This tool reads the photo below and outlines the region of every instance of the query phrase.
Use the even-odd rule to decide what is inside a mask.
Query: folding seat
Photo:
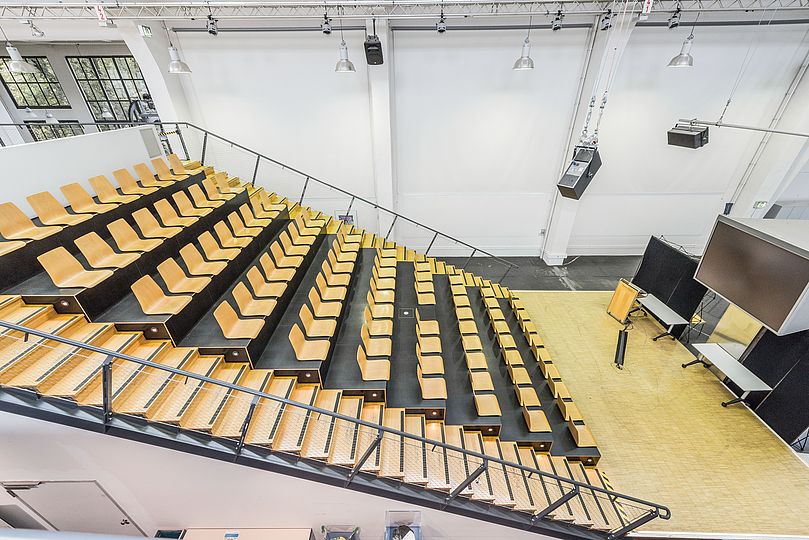
[[[488,364],[485,356],[482,351],[465,351],[465,359],[467,366],[469,370],[484,370],[488,369]]]
[[[372,278],[376,285],[377,289],[384,290],[395,290],[396,286],[396,280],[393,278],[380,278],[377,269],[375,265],[372,269]]]
[[[295,268],[281,268],[277,267],[266,251],[260,256],[259,261],[267,281],[272,282],[283,282],[285,283],[291,281],[295,275]]]
[[[424,399],[447,399],[447,391],[445,379],[441,376],[425,377],[422,371],[421,366],[417,366],[417,374],[423,400]]]
[[[197,208],[216,208],[222,205],[226,201],[217,199],[213,200],[207,197],[198,184],[193,184],[188,187],[188,191],[194,204]]]
[[[150,160],[159,180],[166,181],[179,181],[188,178],[188,174],[176,174],[171,171],[163,159],[158,157]]]
[[[392,349],[392,340],[389,338],[373,338],[371,337],[367,326],[363,324],[361,328],[361,339],[368,357],[390,357]]]
[[[366,354],[361,343],[357,350],[357,361],[364,381],[388,381],[390,378],[390,361],[387,359],[369,359]]]
[[[233,259],[239,254],[240,250],[237,248],[221,247],[210,231],[206,231],[198,237],[198,241],[202,249],[206,259],[213,261],[228,261]]]
[[[235,196],[234,194],[230,193],[223,193],[219,191],[217,187],[210,178],[205,178],[201,183],[203,189],[207,198],[211,200],[216,200],[224,202],[229,200]]]
[[[155,187],[159,188],[168,186],[172,184],[173,180],[156,179],[153,173],[145,163],[137,163],[133,167],[141,185],[145,187]]]
[[[342,305],[340,302],[332,301],[323,301],[318,292],[316,286],[309,289],[308,298],[314,314],[318,318],[335,318],[339,317],[342,310]]]
[[[248,271],[246,275],[255,295],[260,298],[278,298],[282,296],[287,287],[285,282],[267,282],[257,266],[252,266]]]
[[[122,192],[127,195],[146,195],[154,192],[159,188],[141,186],[128,170],[124,169],[118,169],[112,172],[113,176],[118,183]]]
[[[251,206],[253,212],[258,219],[273,219],[279,215],[281,211],[269,211],[265,210],[260,201],[255,197],[251,197],[249,200],[250,208]]]
[[[137,199],[139,195],[133,194],[120,194],[106,176],[100,175],[89,178],[89,182],[100,202],[102,203],[123,204],[131,202]]]
[[[316,236],[306,235],[302,234],[299,229],[296,221],[292,221],[288,227],[288,231],[293,244],[297,245],[306,246],[312,246],[317,239]]]
[[[141,208],[132,213],[132,215],[142,234],[146,238],[158,238],[165,239],[170,238],[181,232],[183,228],[177,227],[162,227],[152,213],[146,208]]]
[[[219,325],[225,337],[229,339],[253,339],[257,337],[265,322],[261,319],[250,318],[244,319],[240,318],[234,309],[226,299],[219,304],[213,313],[215,319]]]
[[[102,213],[117,208],[118,204],[110,203],[104,203],[100,204],[95,202],[90,194],[78,183],[72,183],[60,187],[60,189],[65,196],[73,210],[80,213],[97,214]]]
[[[251,238],[256,237],[261,233],[263,229],[259,227],[246,227],[237,212],[233,212],[228,215],[228,220],[235,236],[240,237],[247,237]]]
[[[347,286],[349,285],[351,278],[351,274],[334,274],[327,260],[324,260],[321,266],[321,271],[325,278],[327,283],[330,287]]]
[[[464,295],[453,295],[453,301],[456,307],[456,308],[463,307],[471,307],[470,301],[467,295],[463,294]]]
[[[5,238],[9,240],[38,240],[49,236],[62,230],[63,226],[38,226],[20,210],[14,203],[7,202],[0,204],[0,233]]]
[[[323,213],[319,211],[312,215],[311,211],[300,214],[300,217],[307,228],[315,231],[314,234],[319,234],[331,218],[325,218]]]
[[[241,237],[235,237],[223,220],[214,224],[214,230],[218,238],[221,245],[226,248],[240,248],[248,246],[253,238]]]
[[[249,227],[257,227],[262,228],[266,227],[272,223],[272,219],[258,218],[255,216],[249,205],[246,203],[239,207],[239,211],[246,226]]]
[[[162,199],[154,202],[154,207],[164,225],[168,227],[186,227],[191,225],[197,221],[199,217],[180,217],[174,209],[168,199]]]
[[[352,236],[350,236],[342,233],[337,235],[337,239],[341,252],[358,252],[360,248],[360,242],[351,242],[346,239]]]
[[[299,361],[326,361],[330,347],[330,341],[326,340],[307,340],[298,324],[293,324],[289,334],[289,339],[295,353],[296,357]]]
[[[123,218],[106,225],[119,250],[125,252],[146,252],[158,246],[162,243],[162,239],[142,239],[132,227]]]
[[[333,319],[326,320],[322,319],[315,319],[313,314],[307,305],[303,304],[299,312],[299,317],[301,321],[305,334],[307,338],[329,338],[333,336],[336,330],[337,321]]]
[[[482,351],[482,345],[479,336],[475,335],[462,335],[462,344],[464,351]]]
[[[338,262],[334,249],[328,251],[327,258],[331,266],[332,270],[335,274],[349,274],[353,272],[354,268],[354,264],[349,262]]]
[[[435,290],[434,291],[434,286],[432,281],[421,281],[423,282],[415,281],[415,287],[417,294],[434,294]]]
[[[193,296],[187,295],[166,295],[150,275],[145,275],[132,284],[131,289],[143,312],[148,315],[173,315],[179,313],[191,300]]]
[[[436,336],[425,336],[419,333],[419,327],[417,322],[417,342],[424,354],[441,354],[442,350],[440,337]]]
[[[456,306],[455,311],[457,319],[461,322],[466,321],[474,321],[474,316],[472,311],[469,306]],[[477,333],[476,326],[474,333]]]
[[[275,264],[278,268],[287,269],[297,268],[303,263],[303,256],[289,256],[284,253],[279,242],[274,242],[270,247],[270,251]]]
[[[84,257],[93,268],[123,268],[136,260],[140,257],[140,253],[134,252],[116,253],[96,232],[91,232],[76,239],[75,243]]]
[[[378,277],[384,279],[393,279],[396,277],[396,273],[397,269],[395,265],[386,267],[381,266],[379,258],[376,258],[374,264],[374,268]]]
[[[287,209],[286,205],[275,201],[268,195],[266,191],[260,190],[258,194],[261,205],[266,212],[277,212],[279,213]]]
[[[318,289],[322,298],[327,301],[337,301],[341,302],[344,301],[347,294],[347,288],[339,286],[337,287],[332,287],[328,285],[322,273],[318,273],[315,280]]]
[[[485,417],[498,417],[502,415],[498,400],[494,394],[474,394],[473,396],[478,416]]]
[[[11,241],[0,241],[0,256],[2,256],[17,250],[25,246],[27,242],[18,240]]]
[[[535,406],[540,407],[541,403],[537,393],[533,386],[527,385],[529,386],[515,386],[515,391],[517,395],[519,405],[524,406],[531,407]]]
[[[364,323],[368,329],[369,332],[372,337],[388,337],[392,336],[393,324],[392,320],[387,319],[375,320],[372,317],[370,306],[366,305],[363,311],[363,317]]]
[[[511,367],[514,366],[523,366],[524,364],[522,357],[520,353],[517,349],[509,349],[507,350],[501,350],[502,357],[507,366]]]
[[[301,236],[315,237],[322,232],[322,227],[314,226],[309,226],[305,218],[305,213],[301,213],[294,219],[292,223],[298,230]]]
[[[373,320],[388,319],[393,319],[394,307],[392,304],[376,304],[374,297],[371,291],[369,291],[366,296],[367,304],[371,312]]]
[[[91,218],[92,214],[69,214],[59,201],[53,195],[48,192],[42,192],[29,196],[26,199],[34,210],[42,223],[46,225],[74,225],[85,221]]]
[[[238,282],[231,293],[235,300],[240,313],[244,316],[256,316],[265,317],[270,315],[277,304],[276,300],[272,299],[257,299],[252,296],[244,282]]]
[[[443,358],[439,355],[429,355],[423,354],[421,348],[417,342],[416,347],[416,355],[420,366],[424,373],[432,375],[435,374],[444,374],[444,365]]]
[[[461,284],[451,284],[450,286],[451,294],[454,296],[467,296],[467,291],[466,286]]]
[[[193,244],[188,244],[179,250],[180,255],[188,270],[189,274],[196,276],[213,276],[218,274],[226,268],[226,263],[221,261],[206,261]]]
[[[164,261],[157,266],[157,270],[171,293],[200,293],[211,281],[210,277],[205,276],[189,277],[174,259],[170,258]]]
[[[186,193],[182,191],[177,191],[172,196],[181,216],[187,217],[202,217],[211,213],[212,208],[207,206],[199,207],[194,206]]]
[[[544,412],[539,407],[523,407],[523,416],[529,431],[532,432],[551,433],[552,429]]]
[[[287,231],[282,231],[279,237],[280,242],[284,252],[287,256],[305,256],[309,251],[309,246],[298,246],[293,243]]]
[[[89,288],[96,285],[113,274],[111,270],[86,270],[77,259],[64,248],[60,246],[38,256],[37,259],[43,267],[55,285],[60,288]]]
[[[235,195],[242,192],[245,188],[240,185],[237,187],[230,185],[230,180],[234,180],[239,184],[238,178],[229,179],[227,173],[223,172],[219,172],[210,177],[211,180],[220,193]]]
[[[371,292],[374,298],[375,302],[379,304],[394,304],[395,292],[391,290],[379,290],[376,286],[375,282],[372,278],[371,283]]]
[[[177,155],[172,153],[168,155],[169,165],[173,174],[178,175],[192,175],[203,171],[204,167],[198,162],[191,162],[183,163]]]
[[[357,258],[358,252],[344,251],[340,246],[338,241],[337,246],[333,248],[336,260],[341,263],[349,263],[354,264]]]
[[[415,310],[417,327],[421,336],[436,336],[440,334],[439,324],[437,320],[425,320],[421,318],[420,314],[418,309]]]

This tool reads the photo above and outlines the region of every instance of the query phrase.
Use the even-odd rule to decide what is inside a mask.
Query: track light
[[[352,73],[356,71],[353,63],[349,59],[348,54],[348,50],[345,41],[343,40],[340,45],[339,50],[340,59],[338,61],[335,68],[335,72],[342,73]]]
[[[673,29],[678,27],[680,23],[680,15],[681,11],[679,6],[673,14],[669,18],[667,24],[669,29]]]
[[[562,21],[564,17],[564,15],[560,9],[551,23],[551,28],[553,31],[557,31],[561,29],[562,27]]]
[[[600,25],[600,29],[603,31],[609,30],[612,26],[612,20],[611,22],[612,15],[612,11],[608,10],[607,12],[601,20]]]
[[[321,30],[323,34],[328,35],[332,33],[331,21],[328,17],[327,14],[324,14],[324,20],[322,24],[321,22]]]
[[[690,52],[694,37],[693,32],[684,40],[680,53],[671,59],[672,60],[668,63],[668,67],[687,68],[693,67],[694,60]]]
[[[218,21],[212,17],[212,13],[207,16],[206,26],[206,30],[210,35],[215,36],[219,34],[218,25]]]
[[[528,37],[526,37],[523,44],[522,49],[521,55],[515,62],[513,66],[513,70],[521,71],[522,70],[530,70],[534,69],[534,63],[530,56],[530,51],[531,47],[530,42]]]
[[[169,68],[168,66],[169,73],[176,74],[187,74],[192,72],[188,64],[181,60],[178,50],[171,44],[168,49],[170,58]]]
[[[443,16],[444,15],[442,15],[439,20],[436,24],[436,31],[440,34],[444,34],[447,30],[447,25]]]
[[[10,59],[8,66],[9,70],[13,73],[38,73],[39,71],[35,66],[23,60],[21,55],[17,48],[13,46],[10,42],[7,42],[6,49],[9,55]]]

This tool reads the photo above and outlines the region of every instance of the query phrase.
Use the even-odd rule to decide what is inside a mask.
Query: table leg
[[[703,356],[699,355],[695,360],[687,363],[681,364],[682,368],[686,368],[692,365],[697,364],[701,364],[706,368],[711,367],[709,366],[711,365],[704,361]]]
[[[724,407],[741,402],[748,396],[749,392],[750,391],[745,391],[740,397],[730,400],[726,402],[722,402],[721,405]]]

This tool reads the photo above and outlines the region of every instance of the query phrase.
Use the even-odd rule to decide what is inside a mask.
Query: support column
[[[376,32],[382,44],[384,63],[379,66],[367,66],[368,76],[373,168],[375,197],[378,205],[396,211],[396,192],[397,194],[393,144],[393,91],[393,35],[387,20],[376,20]],[[376,228],[379,235],[384,236],[390,228],[393,217],[384,212],[378,212]],[[366,30],[369,35],[373,33],[373,19],[366,21]],[[394,240],[395,227],[388,240]]]

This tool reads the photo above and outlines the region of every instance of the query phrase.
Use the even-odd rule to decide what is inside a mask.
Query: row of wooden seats
[[[447,399],[447,389],[444,377],[444,365],[440,335],[440,328],[437,320],[423,320],[418,308],[416,308],[416,353],[418,360],[417,373],[423,399]]]
[[[531,319],[524,305],[517,295],[510,291],[507,295],[513,313],[517,320],[524,335],[530,346],[534,358],[538,363],[541,371],[544,376],[566,422],[576,444],[581,447],[596,447],[596,442],[589,428],[585,423],[583,418],[560,374],[547,351],[535,325]]]
[[[355,267],[357,254],[359,250],[359,243],[346,242],[344,236],[339,235],[333,242],[309,293],[311,307],[304,302],[299,312],[300,326],[296,323],[290,328],[289,339],[297,359],[301,361],[326,361],[332,341],[337,329],[338,319],[343,309],[343,304],[347,298],[351,277]],[[325,220],[320,220],[321,225],[325,226]]]
[[[121,205],[132,201],[142,194],[150,193],[177,180],[186,179],[187,175],[174,175],[161,157],[151,160],[158,177],[143,163],[136,164],[134,168],[137,175],[137,179],[126,169],[115,170],[113,174],[120,186],[120,192],[103,176],[90,178],[90,184],[96,192],[98,202],[78,183],[72,183],[59,187],[69,203],[70,213],[50,192],[42,192],[27,197],[28,202],[43,225],[37,225],[14,204],[9,202],[0,204],[0,232],[5,240],[0,242],[0,256],[20,248],[30,241],[42,239],[60,231],[65,227],[86,221],[95,215],[109,211]],[[176,155],[172,154],[168,159],[180,161]]]
[[[419,305],[435,305],[436,301],[433,280],[433,273],[430,262],[424,261],[415,261],[415,287],[417,299]]]
[[[508,324],[497,300],[493,289],[489,286],[484,286],[479,288],[487,313],[493,331],[500,350],[500,355],[507,367],[508,372],[518,398],[527,427],[532,432],[552,432],[551,427],[542,408],[542,404],[531,379],[530,375],[524,365],[522,356],[517,347],[516,341],[510,332]]]
[[[361,328],[360,343],[357,350],[357,361],[364,381],[388,381],[390,377],[390,357],[392,353],[392,342],[396,273],[396,248],[384,248],[376,247],[370,289],[366,296],[366,305],[363,311],[363,323]]]
[[[488,369],[488,364],[478,332],[463,276],[458,274],[449,275],[449,281],[454,305],[472,389],[475,405],[479,416],[487,417],[499,417],[502,413],[496,396],[494,392],[494,385]]]

